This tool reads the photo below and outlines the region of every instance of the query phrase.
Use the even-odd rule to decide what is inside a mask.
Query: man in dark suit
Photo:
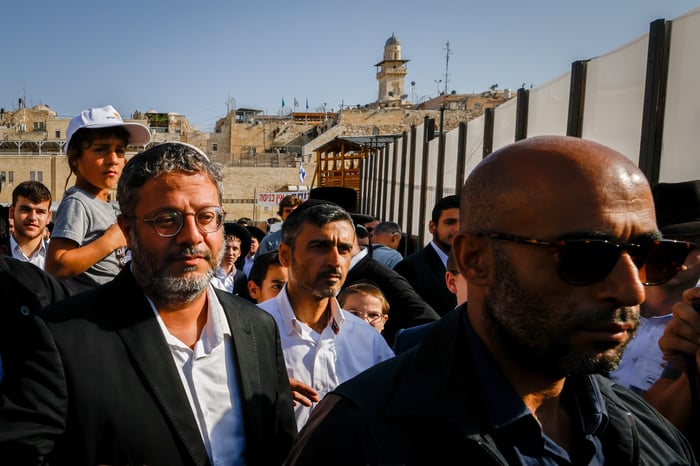
[[[450,292],[445,283],[446,262],[455,236],[459,230],[459,195],[450,195],[439,200],[434,206],[429,224],[429,231],[433,236],[432,241],[422,249],[408,256],[394,267],[397,272],[405,277],[418,294],[441,316],[445,314],[456,307],[456,296]]]
[[[203,152],[188,144],[164,143],[140,153],[126,164],[117,188],[121,211],[118,221],[131,250],[132,262],[110,283],[50,306],[26,325],[22,364],[3,381],[0,405],[0,458],[8,464],[94,465],[99,464],[196,465],[223,464],[281,464],[296,434],[291,392],[276,326],[272,318],[244,300],[213,288],[209,282],[223,252],[222,170],[218,164],[211,163]]]
[[[314,411],[285,464],[289,465],[440,464],[465,463],[483,465],[567,464],[697,464],[688,439],[640,397],[604,376],[615,366],[640,321],[639,306],[645,299],[644,286],[666,282],[679,270],[692,244],[663,240],[655,219],[651,189],[642,171],[622,154],[589,140],[560,136],[539,136],[520,141],[495,151],[474,168],[462,189],[461,230],[452,245],[458,269],[467,280],[468,302],[439,319],[427,333],[420,345],[366,371],[327,394]]]

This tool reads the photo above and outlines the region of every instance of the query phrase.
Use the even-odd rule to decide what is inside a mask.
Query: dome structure
[[[387,41],[386,40],[385,46],[397,45],[401,45],[400,42],[393,32],[392,35]]]

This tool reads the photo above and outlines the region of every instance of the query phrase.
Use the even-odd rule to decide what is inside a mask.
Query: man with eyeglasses
[[[22,362],[3,379],[0,407],[0,457],[5,464],[137,464],[142,465],[281,464],[296,434],[291,393],[275,321],[251,303],[211,287],[210,280],[223,252],[222,169],[196,147],[180,143],[164,143],[137,154],[126,164],[117,187],[121,213],[117,219],[130,247],[132,260],[111,282],[53,305],[30,320],[23,335]]]
[[[595,142],[562,136],[540,136],[517,142],[488,155],[470,174],[461,193],[460,228],[452,247],[458,270],[467,280],[469,302],[435,322],[420,345],[350,380],[325,397],[294,445],[286,464],[435,464],[459,462],[482,465],[569,464],[697,464],[686,438],[639,397],[603,376],[618,364],[623,350],[639,324],[639,305],[644,299],[644,285],[661,284],[677,274],[691,246],[687,243],[663,240],[656,224],[651,189],[642,172],[624,156]]]

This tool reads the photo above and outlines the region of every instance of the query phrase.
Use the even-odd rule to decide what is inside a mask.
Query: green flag
[[[285,106],[285,102],[283,97],[282,99],[282,108],[286,107]]]

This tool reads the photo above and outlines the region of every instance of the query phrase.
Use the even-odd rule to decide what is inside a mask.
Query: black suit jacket
[[[482,373],[475,366],[467,334],[467,309],[462,305],[457,311],[449,313],[432,325],[419,346],[373,367],[340,385],[317,406],[288,459],[288,465],[415,465],[456,464],[455,458],[462,458],[462,463],[483,466],[500,466],[508,464],[507,455],[512,453],[513,436],[522,437],[522,431],[515,429],[502,429],[495,436],[493,429],[487,427]],[[581,379],[590,378],[599,386],[602,399],[607,411],[607,422],[596,434],[602,445],[606,465],[696,464],[689,442],[676,428],[636,394],[600,375],[569,376],[565,384],[575,386],[571,392],[582,389]]]
[[[408,256],[394,267],[394,270],[406,278],[417,293],[441,316],[455,308],[457,304],[455,295],[448,290],[445,280],[446,268],[432,246],[430,243],[426,247]]]
[[[209,460],[186,394],[164,337],[146,297],[126,266],[112,282],[70,298],[48,308],[28,322],[24,359],[17,377],[5,377],[0,408],[0,458],[8,464],[40,464],[42,458],[52,465],[208,465]],[[244,300],[216,290],[217,295],[224,308],[231,331],[244,420],[246,464],[280,464],[296,435],[291,393],[276,324],[270,316]]]
[[[354,265],[350,270],[343,286],[344,287],[359,281],[369,281],[377,285],[382,291],[390,306],[389,317],[382,333],[387,343],[391,346],[395,335],[398,329],[410,327],[437,320],[441,317],[429,306],[427,302],[416,293],[407,280],[395,271],[384,266],[367,255]]]
[[[69,296],[68,290],[62,282],[33,264],[6,256],[0,255],[0,330],[0,356],[2,360],[2,366],[5,371],[11,371],[14,363],[19,341],[19,328],[29,316],[39,311],[46,306]]]

